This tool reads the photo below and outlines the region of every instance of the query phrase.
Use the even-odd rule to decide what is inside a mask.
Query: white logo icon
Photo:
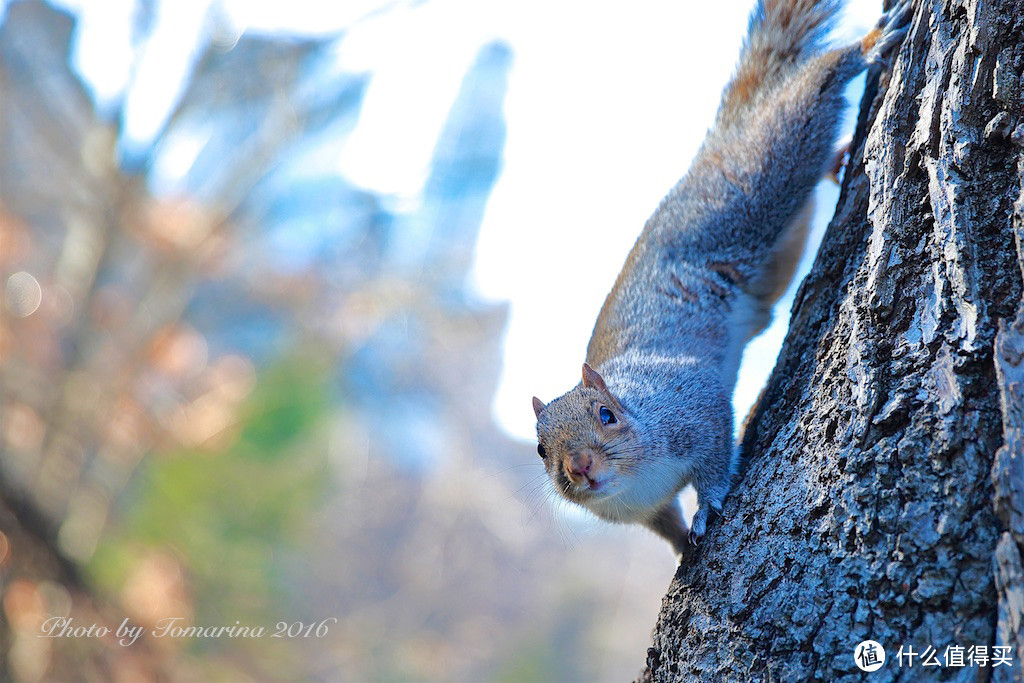
[[[874,671],[882,667],[885,661],[886,655],[884,649],[877,641],[869,640],[865,640],[856,647],[854,655],[855,662],[859,669],[863,671],[870,672]]]

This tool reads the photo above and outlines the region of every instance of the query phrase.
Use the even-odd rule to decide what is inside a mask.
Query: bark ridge
[[[935,648],[941,661],[947,646],[1006,645],[1014,649],[1014,667],[929,669],[927,677],[1020,680],[1024,651],[1024,449],[1024,305],[1021,301],[1024,260],[1024,0],[931,0],[916,7],[910,31],[888,71],[869,73],[851,160],[838,206],[811,273],[799,289],[786,342],[742,441],[748,469],[701,548],[679,568],[664,600],[643,680],[859,680],[853,649],[861,640],[879,640],[891,658],[872,680],[912,680],[924,674],[918,657],[912,669],[895,665],[898,647]]]

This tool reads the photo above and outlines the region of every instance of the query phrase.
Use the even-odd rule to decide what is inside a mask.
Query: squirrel
[[[534,396],[539,454],[558,494],[607,521],[642,524],[669,542],[680,557],[703,537],[712,514],[720,514],[738,468],[739,453],[733,445],[731,400],[743,347],[770,323],[772,305],[786,290],[802,254],[808,230],[811,192],[832,162],[847,83],[868,66],[883,62],[908,31],[910,0],[899,0],[863,39],[840,49],[827,49],[824,40],[842,6],[841,0],[759,0],[753,11],[737,67],[723,93],[716,119],[686,175],[671,189],[644,226],[599,314],[582,368],[582,382],[548,405]],[[676,495],[689,483],[696,489],[698,508],[688,529]]]

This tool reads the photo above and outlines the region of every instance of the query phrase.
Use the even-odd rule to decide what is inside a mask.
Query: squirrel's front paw
[[[700,507],[694,515],[688,537],[689,543],[693,546],[698,545],[704,536],[709,518],[708,507]]]

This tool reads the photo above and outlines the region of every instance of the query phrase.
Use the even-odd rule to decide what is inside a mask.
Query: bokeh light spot
[[[27,317],[33,314],[39,307],[42,301],[42,289],[36,278],[29,273],[21,271],[12,275],[8,278],[5,293],[6,305],[13,315],[20,317]]]
[[[5,567],[9,562],[11,558],[11,545],[6,535],[0,530],[0,568]]]

